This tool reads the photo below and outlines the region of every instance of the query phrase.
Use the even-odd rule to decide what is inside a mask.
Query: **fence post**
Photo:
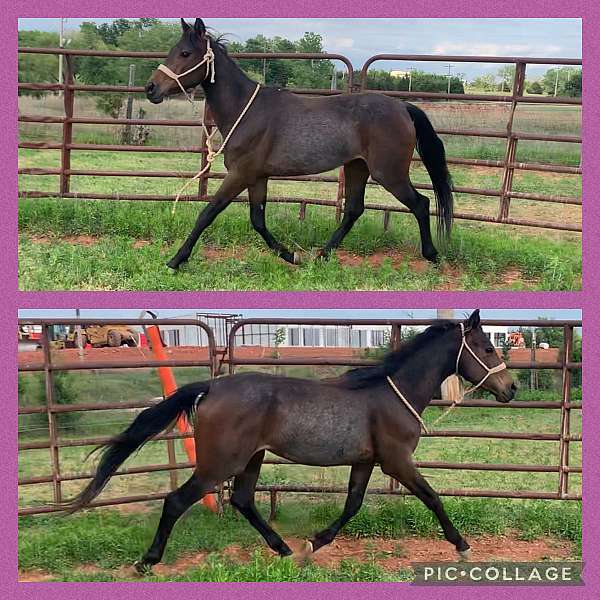
[[[60,475],[60,462],[58,442],[58,437],[57,417],[53,411],[55,390],[54,389],[54,377],[51,365],[49,326],[45,323],[42,327],[42,343],[44,362],[46,408],[48,422],[49,440],[49,446],[52,470],[53,488],[53,496],[54,502],[58,504],[62,501],[62,495]]]
[[[514,117],[518,103],[517,97],[523,94],[526,67],[526,63],[520,62],[516,62],[515,73],[513,83],[511,107],[507,126],[507,144],[504,163],[504,171],[497,220],[504,221],[508,218],[509,214],[514,168],[509,166],[515,162],[517,146],[518,141],[513,135],[513,125]]]
[[[568,473],[569,457],[570,423],[571,372],[567,364],[571,361],[573,338],[573,326],[564,325],[563,330],[562,389],[561,422],[559,450],[559,485],[558,494],[560,498],[565,498],[568,493]]]
[[[336,201],[336,221],[340,221],[342,217],[342,213],[344,209],[345,199],[345,175],[344,168],[343,166],[339,168],[338,183]]]
[[[204,103],[203,122],[206,127],[202,129],[201,140],[201,153],[200,166],[201,170],[208,166],[208,170],[200,177],[199,182],[198,193],[200,198],[206,198],[208,195],[208,182],[211,166],[208,162],[207,158],[208,146],[208,138],[205,132],[205,129],[211,133],[215,124],[208,104],[205,99]]]
[[[390,338],[390,349],[394,351],[398,350],[401,344],[402,340],[402,325],[395,323],[392,326]],[[399,481],[394,478],[390,476],[389,478],[388,487],[390,491],[394,491],[399,489],[400,485]]]
[[[71,87],[74,82],[72,56],[68,55],[61,55],[60,60],[64,62],[64,92],[63,99],[65,116],[65,120],[63,124],[61,156],[60,179],[60,195],[70,192],[70,160],[73,126],[72,122],[74,111],[74,91]]]
[[[133,93],[129,91],[126,106],[126,118],[130,120],[133,115]],[[129,65],[129,70],[128,87],[133,89],[135,82],[135,71],[136,67],[134,63]],[[132,144],[132,127],[129,122],[125,127],[125,140],[126,144]]]

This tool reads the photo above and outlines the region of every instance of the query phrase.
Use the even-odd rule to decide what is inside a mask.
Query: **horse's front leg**
[[[233,173],[228,173],[214,196],[206,207],[200,213],[195,224],[194,228],[176,254],[166,265],[175,271],[184,262],[188,260],[197,241],[202,233],[214,220],[232,201],[237,196],[247,187],[245,180]]]
[[[251,222],[254,228],[261,236],[268,246],[278,254],[283,259],[292,264],[300,264],[299,256],[296,252],[292,253],[282,244],[273,237],[266,227],[265,216],[265,212],[267,197],[267,178],[261,178],[253,185],[249,187],[250,214]]]

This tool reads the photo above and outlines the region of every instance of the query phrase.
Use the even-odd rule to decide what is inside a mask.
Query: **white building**
[[[340,325],[250,324],[239,329],[236,333],[236,346],[291,347],[318,347],[375,348],[388,345],[392,328],[388,325]],[[208,346],[207,334],[200,328],[190,325],[161,326],[164,342],[170,346]],[[216,345],[222,347],[227,346],[229,333],[233,324],[244,317],[238,314],[217,314],[195,313],[180,318],[201,320],[211,327],[214,333]],[[502,348],[511,328],[507,326],[484,326],[484,330],[495,347]],[[404,331],[410,329],[416,332],[423,331],[427,326],[403,326]]]

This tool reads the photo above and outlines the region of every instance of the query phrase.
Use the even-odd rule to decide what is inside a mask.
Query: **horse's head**
[[[494,395],[497,401],[505,403],[510,402],[516,394],[517,386],[481,326],[480,320],[479,309],[476,309],[463,323],[459,324],[461,332],[461,348],[457,364],[457,374],[475,385],[488,391]]]
[[[206,28],[202,20],[197,18],[192,28],[185,20],[181,18],[182,35],[177,44],[172,48],[163,64],[153,72],[145,87],[147,99],[158,105],[167,96],[178,93],[184,90],[190,90],[212,75],[210,70],[214,68],[211,52],[210,40],[206,32]]]

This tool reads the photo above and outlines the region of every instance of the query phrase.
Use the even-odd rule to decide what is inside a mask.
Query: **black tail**
[[[437,224],[438,236],[444,240],[449,239],[451,233],[453,218],[453,205],[452,182],[447,166],[443,142],[437,135],[425,112],[412,104],[406,103],[407,109],[416,129],[417,150],[427,170],[432,182],[437,205]]]
[[[210,381],[193,383],[183,386],[170,396],[156,405],[146,409],[138,415],[127,429],[96,449],[101,449],[101,458],[93,478],[87,486],[75,497],[59,505],[69,514],[87,506],[102,490],[115,472],[130,455],[141,447],[150,439],[164,430],[179,416],[186,413],[190,419],[197,405],[209,390]]]

